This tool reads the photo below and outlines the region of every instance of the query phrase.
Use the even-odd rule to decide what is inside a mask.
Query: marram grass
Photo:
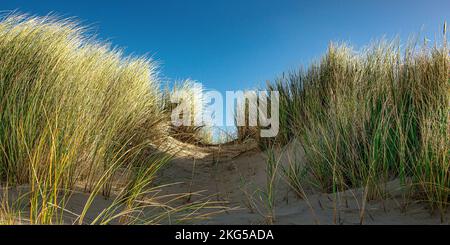
[[[64,209],[75,189],[90,193],[83,209],[74,222],[104,224],[118,221],[122,223],[159,223],[165,217],[170,215],[173,222],[177,218],[173,213],[210,206],[207,202],[191,204],[173,208],[168,204],[154,199],[146,200],[147,194],[156,188],[152,184],[157,170],[170,159],[162,154],[152,158],[150,146],[167,135],[167,115],[164,109],[154,62],[144,58],[124,57],[120,51],[103,44],[84,34],[83,28],[70,21],[56,19],[52,17],[29,17],[9,14],[0,20],[0,179],[2,187],[1,223],[19,223],[48,224],[65,222],[63,216],[71,211]],[[87,221],[85,217],[95,197],[100,194],[107,196],[115,196],[115,201],[92,221]],[[8,197],[10,186],[25,186],[26,192],[20,200],[27,205],[12,205]],[[142,216],[144,208],[161,209],[152,215]]]
[[[275,142],[281,144],[286,144],[295,139],[300,139],[306,152],[307,167],[299,172],[308,172],[307,177],[301,175],[302,180],[290,180],[296,183],[307,182],[326,192],[337,192],[350,188],[365,187],[365,200],[376,198],[385,198],[385,183],[399,177],[402,183],[411,187],[415,199],[428,202],[432,210],[439,209],[442,218],[449,204],[450,184],[450,99],[449,52],[445,37],[443,42],[431,47],[427,45],[409,45],[402,49],[398,42],[387,42],[383,41],[357,52],[347,45],[332,44],[324,57],[318,63],[314,63],[308,69],[286,75],[269,85],[269,90],[278,90],[280,94],[280,132]]]
[[[144,58],[124,57],[121,52],[84,34],[84,29],[68,20],[59,20],[52,17],[31,17],[12,15],[0,19],[0,224],[19,223],[43,224],[66,223],[67,213],[75,216],[71,223],[84,224],[134,223],[145,224],[163,223],[166,217],[172,222],[195,218],[199,209],[221,208],[211,202],[197,202],[172,207],[172,203],[184,195],[157,197],[158,187],[153,185],[157,171],[171,159],[162,153],[154,153],[150,147],[169,135],[191,140],[193,136],[202,139],[200,128],[190,127],[175,129],[167,126],[172,103],[168,109],[167,98],[161,94],[155,63]],[[280,133],[275,140],[259,139],[270,150],[274,144],[286,144],[295,139],[300,140],[306,153],[307,167],[291,166],[287,178],[299,194],[303,194],[302,185],[306,182],[326,192],[338,192],[349,188],[364,187],[365,199],[385,198],[387,181],[397,178],[411,189],[413,198],[429,203],[431,210],[438,210],[443,215],[448,209],[450,189],[450,99],[449,52],[445,38],[443,42],[432,47],[412,45],[402,49],[398,43],[381,42],[358,52],[345,45],[331,45],[326,55],[307,69],[283,77],[269,86],[269,90],[278,90],[280,94]],[[89,221],[87,215],[96,195],[112,196],[112,204]],[[81,190],[89,193],[81,213],[74,214],[65,208],[75,191]],[[259,128],[240,128],[237,139],[245,140],[248,136],[253,137]],[[25,192],[15,201],[10,189],[24,187]],[[267,199],[272,209],[271,193]]]
[[[168,134],[172,137],[183,142],[203,146],[213,144],[213,126],[207,127],[201,124],[196,126],[195,119],[202,119],[202,113],[206,111],[204,110],[205,103],[203,93],[205,92],[201,86],[196,86],[196,81],[188,79],[177,83],[175,83],[172,88],[165,88],[163,95],[164,107],[168,114],[167,120],[173,120],[175,118],[181,122],[183,122],[183,125],[175,125],[171,124],[168,130]],[[186,126],[185,123],[191,124]]]

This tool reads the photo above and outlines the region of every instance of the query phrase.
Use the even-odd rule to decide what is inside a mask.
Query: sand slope
[[[263,200],[267,179],[266,170],[266,157],[264,153],[254,150],[245,151],[235,157],[227,158],[222,155],[222,160],[215,159],[209,154],[201,155],[189,154],[178,157],[162,172],[159,181],[162,183],[181,182],[181,184],[165,189],[167,193],[203,191],[202,195],[209,196],[214,200],[226,201],[233,210],[222,213],[206,221],[199,222],[203,224],[267,224],[269,212]],[[276,187],[275,215],[274,224],[430,224],[442,224],[438,213],[432,215],[426,204],[417,202],[407,201],[403,197],[404,191],[397,180],[386,184],[389,194],[388,200],[380,201],[370,201],[363,204],[363,189],[349,190],[335,195],[320,193],[305,187],[306,198],[299,198],[289,186],[285,180],[280,177],[277,182]],[[299,143],[293,142],[278,157],[280,164],[284,164],[295,156],[298,160],[303,158],[303,151]],[[449,224],[450,217],[448,213],[443,223]]]
[[[439,213],[432,214],[426,204],[404,198],[405,191],[397,180],[391,181],[385,185],[389,195],[386,200],[363,202],[364,189],[356,189],[334,194],[326,194],[305,186],[304,193],[306,197],[297,195],[287,183],[279,174],[275,182],[275,198],[273,212],[268,208],[265,193],[267,184],[266,163],[266,154],[258,150],[255,142],[247,142],[243,144],[201,147],[186,144],[172,140],[167,142],[174,150],[175,158],[159,174],[154,186],[173,184],[157,190],[159,195],[167,195],[185,193],[197,193],[192,195],[188,195],[171,204],[175,206],[184,205],[200,200],[218,201],[228,207],[211,211],[219,213],[204,220],[188,221],[188,224],[372,224],[449,224],[450,218],[450,212],[447,213],[442,222]],[[68,211],[64,213],[64,223],[69,224],[78,223],[78,216],[83,210],[89,197],[88,193],[80,191],[72,194],[65,207]],[[276,159],[280,161],[279,170],[294,158],[304,164],[302,147],[298,142],[294,142],[278,152]],[[96,196],[82,223],[88,224],[96,220],[99,214],[112,204],[114,200]],[[26,186],[9,188],[6,197],[4,188],[0,189],[0,199],[11,202],[30,189]],[[13,223],[27,223],[25,212],[21,220]],[[120,224],[115,219],[111,224]],[[101,223],[101,219],[94,223]],[[27,205],[26,200],[22,205]]]

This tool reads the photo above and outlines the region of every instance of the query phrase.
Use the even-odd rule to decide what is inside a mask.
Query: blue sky
[[[85,25],[89,25],[100,38],[110,41],[113,45],[125,48],[126,52],[140,55],[147,54],[160,63],[160,74],[163,79],[169,81],[191,78],[199,81],[209,88],[221,91],[251,88],[268,80],[272,80],[283,72],[295,69],[319,57],[324,53],[329,41],[346,41],[358,47],[385,36],[389,38],[399,35],[404,40],[411,34],[422,33],[430,37],[440,33],[444,20],[450,21],[450,1],[308,1],[267,1],[263,0],[183,1],[168,0],[160,1],[137,1],[133,0],[121,1],[51,1],[47,0],[33,1],[0,0],[0,10],[15,10],[36,15],[43,15],[51,12],[66,17],[74,16]]]

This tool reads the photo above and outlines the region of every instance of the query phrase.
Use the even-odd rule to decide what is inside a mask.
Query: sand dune
[[[305,196],[299,197],[282,177],[278,176],[275,186],[275,205],[272,219],[263,194],[267,184],[266,163],[266,154],[256,148],[255,142],[218,146],[200,147],[178,142],[172,139],[168,144],[176,144],[176,149],[183,149],[175,153],[175,159],[160,172],[156,185],[174,184],[158,189],[158,195],[176,195],[180,193],[197,193],[193,196],[188,195],[171,204],[176,206],[201,200],[217,201],[227,207],[211,211],[216,215],[208,215],[207,219],[187,222],[190,224],[290,224],[300,225],[305,224],[395,224],[449,224],[450,214],[449,212],[442,222],[439,213],[432,214],[426,204],[405,198],[406,192],[397,179],[386,184],[388,196],[385,200],[375,200],[364,202],[364,192],[362,188],[349,190],[334,194],[321,193],[308,186],[304,187]],[[82,212],[89,197],[88,193],[80,192],[72,193],[65,206],[64,223],[73,224],[78,222],[78,217]],[[113,198],[105,198],[101,196],[97,196],[88,210],[83,223],[91,223],[114,202]],[[302,159],[303,151],[300,144],[294,141],[283,149],[278,151],[277,156],[281,165],[285,165],[293,156]],[[26,186],[22,186],[8,189],[8,201],[13,202],[30,189]],[[18,223],[26,223],[26,214],[22,214],[22,220]],[[117,219],[109,224],[120,224]]]
[[[162,183],[181,182],[181,184],[165,189],[167,193],[204,191],[201,193],[206,196],[210,195],[214,200],[225,201],[235,210],[227,211],[200,223],[205,224],[267,224],[267,212],[258,190],[265,190],[267,175],[265,170],[266,158],[264,153],[256,150],[245,152],[234,158],[230,158],[220,161],[214,161],[209,154],[207,157],[181,156],[174,160],[171,165],[162,172],[159,181]],[[277,181],[274,224],[429,224],[441,224],[440,215],[431,213],[426,204],[409,200],[403,197],[406,191],[402,189],[399,181],[395,180],[386,184],[389,195],[384,201],[374,200],[363,204],[363,189],[355,189],[335,194],[320,193],[305,186],[306,198],[301,198],[292,190],[284,179],[281,178]],[[279,156],[280,164],[285,164],[286,159],[295,156],[302,157],[303,153],[300,143],[290,143]],[[444,223],[448,224],[450,215],[448,213]]]

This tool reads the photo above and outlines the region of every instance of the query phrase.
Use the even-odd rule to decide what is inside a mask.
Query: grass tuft
[[[355,51],[346,44],[331,44],[326,54],[318,63],[314,63],[307,69],[285,75],[269,86],[269,90],[277,90],[280,94],[280,132],[275,141],[284,145],[295,139],[299,139],[302,143],[308,163],[306,167],[307,177],[296,170],[288,176],[291,183],[310,182],[316,187],[327,192],[339,192],[350,188],[365,187],[365,199],[386,198],[386,182],[398,177],[405,186],[409,182],[414,188],[413,196],[420,200],[426,200],[433,210],[438,209],[442,218],[449,204],[450,184],[449,156],[450,150],[450,78],[449,74],[450,60],[445,37],[441,44],[419,46],[412,44],[402,48],[398,42],[381,41],[359,51]],[[302,180],[295,180],[295,176],[301,176]]]

